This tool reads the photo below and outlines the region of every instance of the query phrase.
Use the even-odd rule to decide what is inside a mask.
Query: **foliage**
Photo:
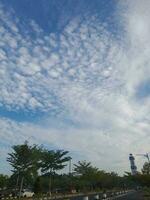
[[[86,176],[89,172],[93,171],[96,172],[97,170],[97,168],[92,167],[91,162],[82,161],[78,161],[78,163],[73,165],[75,166],[74,171],[77,175]]]
[[[6,175],[0,174],[0,188],[5,188],[7,186],[9,179],[10,178]]]
[[[44,174],[49,173],[54,173],[54,172],[62,169],[66,166],[66,162],[70,160],[71,158],[67,155],[68,151],[60,150],[56,150],[56,151],[52,150],[48,150],[35,145],[30,146],[27,141],[24,144],[20,145],[16,145],[12,147],[12,152],[8,154],[8,156],[7,160],[10,164],[12,167],[12,171],[13,173],[11,177],[10,182],[14,184],[13,185],[17,187],[17,181],[19,177],[20,182],[23,177],[24,177],[24,186],[34,186],[36,191],[37,186],[38,188],[39,186],[39,179],[37,179],[38,175],[39,170],[40,171]]]
[[[50,150],[44,150],[42,153],[41,169],[42,173],[46,173],[50,172],[51,173],[55,171],[63,169],[66,165],[65,163],[71,159],[69,156],[65,156],[68,154],[68,151],[60,150],[55,150],[57,151],[52,150],[48,151]]]
[[[40,194],[42,191],[42,184],[41,179],[42,178],[38,177],[35,182],[34,185],[34,190],[35,194]]]
[[[78,187],[81,189],[85,188],[89,190],[93,190],[99,188],[110,188],[122,186],[123,187],[122,181],[123,183],[123,178],[119,177],[116,173],[112,172],[110,173],[106,173],[106,172],[95,167],[89,162],[83,161],[79,161],[78,163],[73,166],[75,166],[74,171],[75,171],[75,175],[77,175],[79,180],[78,183]]]
[[[135,175],[131,175],[131,173],[126,173],[126,177],[131,184],[132,182],[132,186],[136,187],[143,186],[141,187],[147,186],[145,187],[150,187],[150,163],[146,162],[145,162],[141,171],[142,171],[142,173],[138,173]]]
[[[135,176],[131,176],[131,174],[127,174],[123,177],[118,176],[116,173],[112,172],[108,173],[93,166],[91,162],[83,161],[78,161],[74,166],[74,172],[67,174],[57,174],[57,171],[62,170],[67,164],[67,162],[72,158],[67,154],[70,152],[63,150],[48,150],[42,147],[35,145],[30,145],[26,142],[21,145],[16,145],[12,147],[12,152],[8,154],[7,160],[12,167],[12,171],[13,173],[9,180],[9,185],[16,187],[18,183],[18,178],[20,181],[23,176],[24,178],[24,186],[33,188],[36,194],[39,194],[43,192],[49,192],[53,191],[54,192],[58,191],[59,192],[70,191],[75,188],[78,191],[90,191],[102,189],[124,188],[128,186],[132,187],[135,183],[139,185],[139,181],[142,185],[150,183],[150,178],[145,174]],[[142,168],[146,171],[146,166]],[[39,174],[40,171],[42,174],[40,177]]]
[[[146,162],[145,162],[142,169],[142,173],[146,175],[149,175],[150,173],[150,163]]]
[[[40,150],[36,145],[30,146],[29,147],[28,142],[23,143],[25,144],[20,145],[16,145],[12,147],[13,151],[13,152],[8,154],[9,158],[8,156],[7,161],[9,162],[13,169],[12,170],[13,173],[17,174],[26,175],[30,174],[34,175],[36,174],[39,167],[37,164],[39,159]]]
[[[63,169],[66,165],[66,162],[70,160],[71,159],[68,155],[67,157],[68,151],[60,150],[55,150],[57,151],[51,150],[52,151],[46,150],[45,149],[42,153],[41,163],[40,167],[41,165],[41,172],[44,173],[49,174],[49,193],[51,196],[52,188],[52,176],[55,172],[56,171]]]

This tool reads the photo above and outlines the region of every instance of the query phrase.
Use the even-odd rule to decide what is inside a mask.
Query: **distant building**
[[[131,173],[132,175],[136,175],[137,173],[137,168],[135,164],[135,159],[133,155],[131,154],[129,154],[130,165],[131,169]]]

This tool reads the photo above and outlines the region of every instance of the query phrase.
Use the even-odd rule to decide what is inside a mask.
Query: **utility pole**
[[[19,195],[19,200],[21,198],[21,194],[23,187],[23,185],[24,177],[22,176],[20,188]]]
[[[147,158],[149,164],[150,164],[150,160],[149,155],[148,153],[144,154],[135,154],[138,156],[142,156],[146,158]]]
[[[69,175],[71,175],[72,171],[72,165],[71,167],[72,163],[70,158],[69,163]]]
[[[141,156],[145,157],[148,161],[148,172],[149,170],[148,174],[150,171],[150,161],[149,154],[147,153],[143,154],[136,154],[137,156]]]
[[[15,190],[15,194],[17,194],[19,187],[19,170],[16,175],[17,175],[17,178]]]
[[[72,172],[72,168],[71,164],[72,166],[72,161],[70,157],[69,164],[69,182],[70,188],[70,192],[72,192],[72,176],[71,178]]]

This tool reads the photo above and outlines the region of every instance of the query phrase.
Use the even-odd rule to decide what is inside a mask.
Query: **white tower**
[[[135,164],[135,159],[133,155],[131,154],[129,154],[129,158],[130,162],[131,170],[132,175],[136,175],[137,173],[137,168]]]

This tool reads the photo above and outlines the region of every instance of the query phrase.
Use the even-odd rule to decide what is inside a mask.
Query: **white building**
[[[133,155],[131,154],[129,154],[130,165],[131,169],[131,173],[132,175],[136,175],[137,173],[137,168],[135,164],[135,159]]]

